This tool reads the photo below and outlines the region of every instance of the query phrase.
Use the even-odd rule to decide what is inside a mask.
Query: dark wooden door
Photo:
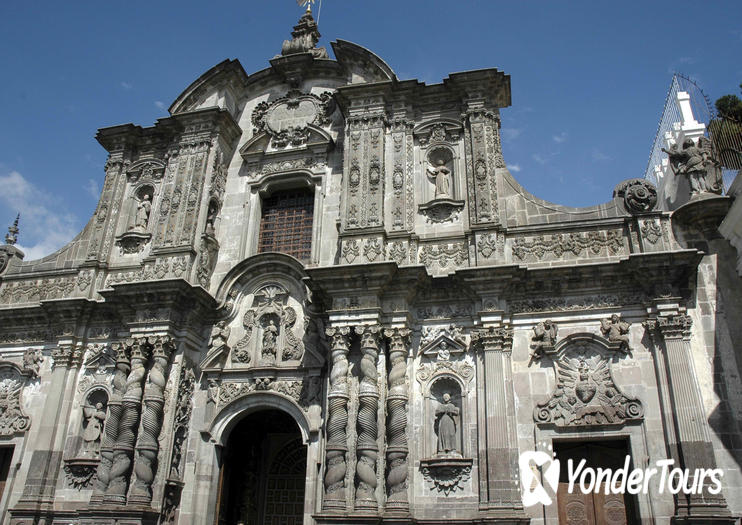
[[[4,493],[5,486],[8,478],[13,452],[13,446],[9,447],[0,447],[0,501]]]
[[[623,467],[627,452],[627,443],[623,441],[611,441],[609,442],[563,443],[555,447],[561,466],[560,482],[557,492],[557,500],[560,525],[627,525],[634,522],[633,501],[630,500],[631,496],[620,494],[605,494],[605,486],[601,485],[599,489],[584,495],[576,486],[574,494],[568,492],[567,461],[572,458],[576,466],[582,459],[586,461],[585,467],[617,469]]]

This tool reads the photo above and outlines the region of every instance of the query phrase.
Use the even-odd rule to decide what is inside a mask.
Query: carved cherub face
[[[443,396],[443,401],[446,403],[450,402],[451,397],[449,393],[444,393]]]
[[[97,402],[99,403],[96,403],[95,407],[97,410],[101,410],[103,406],[101,402]]]

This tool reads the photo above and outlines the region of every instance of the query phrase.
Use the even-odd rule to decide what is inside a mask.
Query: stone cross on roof
[[[8,228],[8,233],[5,237],[6,244],[11,245],[15,245],[17,241],[19,230],[18,225],[19,221],[20,213],[18,213],[13,225]]]

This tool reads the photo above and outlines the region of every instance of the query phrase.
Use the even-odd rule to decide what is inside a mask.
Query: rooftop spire
[[[316,58],[328,58],[327,50],[323,47],[317,49],[316,45],[321,36],[311,12],[311,5],[315,0],[297,0],[298,5],[307,7],[306,11],[292,31],[292,40],[285,40],[282,47],[281,55],[285,56],[302,53],[310,53]]]
[[[8,228],[8,234],[6,234],[5,239],[7,245],[15,245],[17,241],[19,230],[18,226],[20,215],[20,213],[18,213],[13,225]]]

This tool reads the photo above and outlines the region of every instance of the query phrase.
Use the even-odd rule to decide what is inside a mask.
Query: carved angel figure
[[[601,319],[601,330],[603,334],[609,341],[622,343],[622,347],[629,351],[629,338],[627,334],[629,333],[630,324],[621,320],[620,316],[617,314],[613,314],[610,319]]]
[[[106,413],[102,403],[98,402],[95,406],[87,405],[82,406],[84,412],[85,422],[85,428],[83,433],[84,449],[87,453],[94,455],[98,455],[98,448],[103,429],[104,422],[106,417]]]
[[[211,354],[227,346],[227,342],[231,332],[231,330],[224,319],[216,323],[212,330],[210,340],[208,353]]]
[[[31,372],[34,377],[38,377],[40,370],[40,365],[44,359],[39,349],[33,349],[29,348],[24,352],[23,357],[23,369]]]
[[[688,177],[692,195],[707,192],[719,192],[717,177],[718,163],[712,156],[710,141],[701,136],[697,144],[690,138],[685,139],[682,146],[682,151],[678,148],[677,144],[673,145],[670,150],[662,149],[668,156],[675,175],[684,175]],[[714,180],[708,179],[712,176]]]
[[[444,159],[438,159],[435,166],[429,166],[426,171],[434,178],[435,188],[435,199],[439,198],[450,197],[450,177],[451,171],[446,166]]]
[[[450,394],[447,392],[443,394],[443,402],[436,410],[436,417],[438,425],[438,454],[446,455],[460,452],[456,443],[457,421],[459,414],[459,408],[452,403]]]
[[[550,320],[548,319],[539,323],[533,328],[534,334],[532,338],[532,345],[533,351],[530,356],[535,359],[540,359],[543,355],[544,348],[552,348],[556,342],[558,329],[556,324]]]

